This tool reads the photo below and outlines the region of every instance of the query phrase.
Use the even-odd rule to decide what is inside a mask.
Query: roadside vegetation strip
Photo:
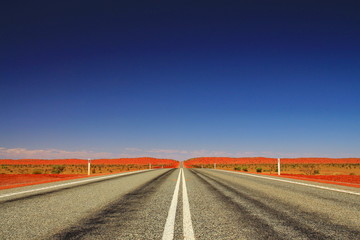
[[[187,191],[186,183],[183,169],[181,169],[182,171],[182,185],[183,209],[183,235],[185,240],[193,240],[195,239],[194,234],[194,232],[192,224],[190,209]]]
[[[99,177],[93,178],[89,178],[85,180],[83,180],[67,183],[61,184],[45,187],[34,189],[17,192],[0,195],[0,199],[2,198],[14,196],[24,194],[36,192],[46,190],[53,189],[66,186],[79,184],[91,182],[95,182],[100,180],[109,179],[121,176],[134,174],[137,173],[142,172],[149,171],[152,169],[146,169],[148,170],[144,170],[129,172],[116,174]]]
[[[317,188],[327,190],[344,193],[360,196],[360,192],[356,192],[339,189],[327,187],[316,185],[298,182],[287,180],[269,177],[258,175],[251,174],[247,173],[243,173],[230,171],[224,170],[214,170],[217,171],[221,171],[236,174],[247,176],[255,177],[260,178],[266,179],[274,181],[284,182],[294,184],[300,185]]]
[[[173,195],[171,203],[168,214],[163,233],[163,235],[162,239],[165,240],[172,240],[174,236],[174,232],[175,222],[176,212],[178,200],[179,190],[179,184],[180,186],[182,167],[181,169],[180,167],[178,176]]]

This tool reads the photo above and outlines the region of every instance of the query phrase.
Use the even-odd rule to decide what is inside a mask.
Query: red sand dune
[[[155,165],[164,165],[164,167],[178,167],[179,162],[171,159],[160,159],[144,157],[142,158],[130,158],[108,159],[97,159],[91,160],[91,164],[100,165],[98,164],[117,165],[133,164],[142,165],[146,165],[150,164]],[[52,160],[30,159],[22,159],[16,160],[8,159],[0,160],[0,165],[58,165],[76,165],[87,164],[87,160],[83,159],[56,159]]]
[[[200,158],[196,158],[190,159],[184,162],[186,167],[191,167],[191,165],[208,164],[214,164],[212,163],[221,164],[274,164],[278,162],[276,158],[252,157],[237,158],[221,157],[202,157]],[[281,164],[298,164],[302,163],[302,164],[306,163],[311,164],[360,164],[360,158],[281,158]]]

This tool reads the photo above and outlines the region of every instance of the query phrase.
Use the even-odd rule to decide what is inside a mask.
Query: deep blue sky
[[[0,158],[40,157],[45,158],[70,157],[103,157],[138,156],[170,157],[180,159],[197,156],[250,156],[291,157],[313,156],[336,157],[360,157],[360,3],[356,1],[247,1],[12,1],[1,6],[0,13],[0,110]]]

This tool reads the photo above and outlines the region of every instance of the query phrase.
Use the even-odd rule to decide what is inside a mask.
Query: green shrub
[[[248,172],[248,168],[247,167],[243,167],[242,170],[246,172]]]
[[[32,173],[33,174],[41,174],[44,172],[40,169],[34,169]]]
[[[262,172],[262,168],[256,168],[256,172],[261,173]]]
[[[64,165],[54,165],[51,173],[54,174],[59,174],[64,171],[65,167]]]
[[[240,171],[241,169],[241,167],[235,167],[234,170]]]

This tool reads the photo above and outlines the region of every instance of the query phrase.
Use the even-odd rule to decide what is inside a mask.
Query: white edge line
[[[174,235],[175,218],[176,214],[177,205],[178,199],[179,188],[181,177],[180,179],[182,169],[180,167],[180,169],[175,187],[174,192],[169,210],[163,233],[163,235],[162,240],[172,240]]]
[[[243,173],[230,171],[224,170],[219,170],[219,169],[216,171],[222,171],[226,172],[231,173],[248,176],[261,178],[276,181],[289,183],[296,184],[311,187],[322,189],[339,192],[344,193],[346,193],[360,196],[360,193],[344,190],[333,188],[332,188],[321,186],[311,184],[296,182],[288,180],[272,178],[259,175],[255,175]]]
[[[52,186],[35,189],[28,190],[24,191],[0,195],[0,198],[3,198],[18,195],[22,194],[35,192],[45,190],[61,187],[71,185],[84,183],[89,182],[95,182],[99,180],[112,178],[124,175],[127,175],[142,172],[146,171],[150,171],[148,168],[147,170],[143,170],[130,172],[115,174],[113,175],[100,177],[83,180],[68,183],[60,184]]]
[[[182,168],[182,183],[183,183],[182,187],[183,207],[183,235],[185,240],[193,240],[195,239],[194,234],[194,232],[192,224],[190,209],[188,197],[187,193],[187,189],[184,175],[184,171]]]

